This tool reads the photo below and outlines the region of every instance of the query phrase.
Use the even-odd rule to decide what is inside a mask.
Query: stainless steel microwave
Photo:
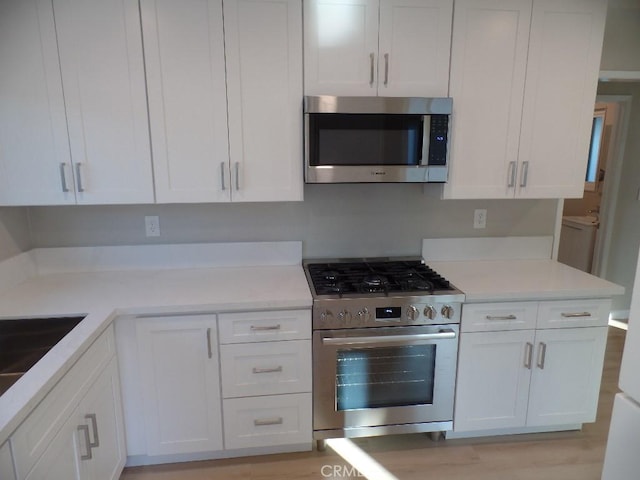
[[[452,98],[392,97],[358,97],[306,96],[304,100],[305,154],[305,183],[370,183],[374,182],[401,183],[447,182],[450,121],[452,110]]]

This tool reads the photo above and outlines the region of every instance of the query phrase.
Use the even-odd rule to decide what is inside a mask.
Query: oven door
[[[348,437],[349,429],[360,431],[365,428],[452,421],[457,356],[459,325],[438,325],[413,327],[390,327],[317,331],[313,335],[313,350],[314,372],[313,382],[314,412],[314,428],[316,438],[327,438],[341,434]]]

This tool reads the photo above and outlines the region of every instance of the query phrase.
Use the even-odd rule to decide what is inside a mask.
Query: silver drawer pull
[[[516,315],[510,314],[511,315],[500,316],[496,316],[488,315],[485,317],[487,321],[488,320],[515,320],[517,319]]]
[[[76,166],[76,175],[77,191],[81,193],[85,191],[82,180],[81,167],[82,163],[76,163],[75,168]]]
[[[573,318],[586,317],[590,317],[592,313],[588,312],[578,312],[574,313],[561,313],[562,318]]]
[[[66,177],[66,173],[65,171],[66,167],[66,163],[62,162],[61,164],[60,162],[59,168],[61,180],[62,192],[67,193],[70,191],[67,184]]]
[[[546,343],[540,341],[539,348],[537,364],[537,368],[544,369],[545,365],[546,355],[546,351],[547,347]]]
[[[264,426],[275,425],[279,425],[283,424],[283,418],[281,417],[273,417],[275,418],[267,419],[255,419],[253,423],[254,423],[254,426]]]
[[[250,326],[250,330],[253,331],[271,331],[280,330],[282,325],[278,324],[277,325],[265,326],[253,326],[255,325]]]
[[[80,432],[84,432],[84,438],[86,449],[87,455],[81,455],[80,460],[91,460],[92,458],[91,444],[89,430],[89,425],[80,425],[76,428]]]
[[[94,436],[94,441],[89,443],[89,447],[94,448],[96,448],[100,446],[97,421],[96,414],[87,414],[84,418],[91,421],[91,423]]]
[[[525,368],[531,370],[532,366],[533,344],[529,342],[526,342],[525,355],[525,359],[524,364]]]
[[[281,366],[276,366],[278,367],[267,368],[253,367],[252,372],[252,373],[256,374],[273,373],[278,373],[283,371],[283,367]]]

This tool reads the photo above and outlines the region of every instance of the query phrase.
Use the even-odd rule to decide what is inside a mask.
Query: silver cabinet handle
[[[212,357],[212,353],[211,334],[211,328],[207,328],[206,334],[207,340],[207,344],[208,358],[211,359]]]
[[[511,188],[515,186],[516,170],[516,163],[515,161],[511,161],[510,163],[509,161],[509,171],[508,175],[509,179],[507,187]]]
[[[76,175],[77,191],[79,192],[83,192],[85,191],[83,186],[81,174],[81,163],[76,163],[75,165],[76,171]]]
[[[539,347],[537,364],[538,368],[543,369],[544,369],[546,356],[546,350],[547,346],[544,342],[540,342]]]
[[[373,86],[375,80],[374,75],[374,67],[375,55],[372,51],[372,53],[370,53],[370,86]]]
[[[525,349],[525,357],[524,364],[525,368],[530,369],[532,368],[532,366],[533,344],[530,342],[526,342]]]
[[[510,314],[508,315],[502,316],[498,316],[486,315],[485,319],[488,320],[513,320],[517,319],[516,315]]]
[[[81,455],[81,460],[91,460],[92,456],[91,445],[89,433],[89,425],[79,425],[77,428],[78,431],[84,433],[84,438],[86,449],[86,455]]]
[[[429,334],[399,335],[394,335],[376,336],[335,338],[331,337],[322,338],[322,343],[326,345],[356,345],[367,344],[371,345],[390,344],[402,343],[411,344],[415,344],[421,341],[426,341],[444,339],[453,339],[457,337],[456,332],[450,329],[445,329],[438,333]]]
[[[274,417],[276,418],[266,419],[254,419],[254,426],[259,426],[278,425],[283,424],[283,418],[281,417]]]
[[[577,312],[573,313],[561,313],[562,318],[573,318],[586,317],[590,317],[592,313],[588,312]]]
[[[384,54],[385,64],[385,71],[384,86],[388,86],[389,70],[389,54],[387,53]]]
[[[94,438],[94,442],[89,442],[89,447],[92,448],[96,448],[100,446],[99,436],[98,429],[96,414],[87,414],[86,416],[85,414],[85,419],[92,421],[91,422]]]
[[[235,165],[235,184],[236,190],[240,190],[239,171],[239,162],[236,162]]]
[[[250,328],[251,331],[271,331],[278,330],[282,329],[280,324],[275,324],[277,325],[265,326],[257,326],[251,325]]]
[[[528,178],[528,175],[529,161],[525,161],[524,163],[523,161],[522,167],[521,178],[520,187],[526,187]]]
[[[252,372],[254,374],[255,374],[278,373],[283,371],[283,367],[281,366],[271,368],[267,368],[253,367]]]
[[[225,179],[225,162],[221,162],[220,166],[221,182],[221,187],[222,191],[225,191],[226,190]]]
[[[60,175],[61,179],[62,190],[64,193],[68,193],[70,191],[67,184],[65,171],[66,169],[66,163],[62,162],[59,166]]]

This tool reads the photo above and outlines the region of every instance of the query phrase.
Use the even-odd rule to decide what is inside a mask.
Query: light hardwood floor
[[[458,440],[435,442],[421,434],[360,439],[353,441],[399,480],[445,479],[450,480],[468,479],[481,480],[596,480],[600,479],[614,396],[616,392],[619,368],[626,331],[610,327],[606,353],[597,422],[585,425],[582,431]],[[309,452],[146,467],[126,468],[120,480],[226,480],[235,479],[256,480],[307,479],[361,479],[365,477],[352,474],[349,465],[328,447],[325,452]],[[370,480],[380,480],[372,476]]]

